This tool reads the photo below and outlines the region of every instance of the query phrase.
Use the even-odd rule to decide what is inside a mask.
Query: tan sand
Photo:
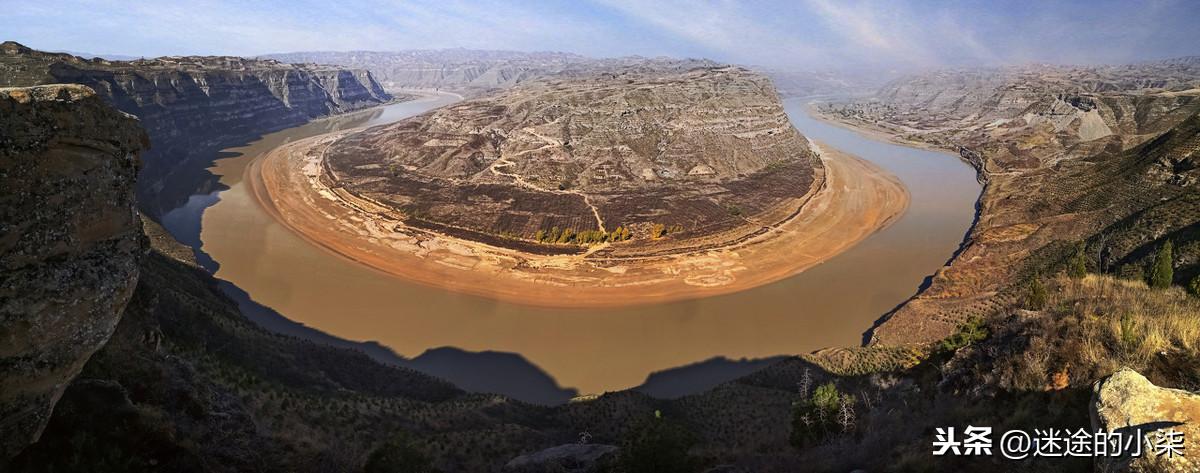
[[[308,138],[276,148],[246,168],[246,177],[263,207],[286,227],[318,246],[389,275],[436,287],[521,304],[550,307],[610,307],[664,302],[732,293],[783,279],[828,260],[896,220],[907,209],[909,195],[898,179],[870,162],[827,148],[822,152],[824,178],[818,178],[810,194],[757,217],[764,220],[738,234],[719,235],[702,250],[654,257],[574,255],[542,256],[482,244],[405,226],[400,220],[387,216],[388,210],[326,186],[319,177],[323,151],[340,133]],[[765,228],[771,229],[747,239],[737,238]],[[616,250],[615,255],[635,253]]]

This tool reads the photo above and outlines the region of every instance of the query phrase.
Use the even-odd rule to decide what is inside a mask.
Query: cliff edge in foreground
[[[137,260],[145,247],[133,197],[138,154],[149,144],[136,119],[111,108],[91,89],[76,85],[52,85],[27,88],[0,88],[0,208],[0,458],[8,458],[38,438],[59,396],[93,353],[109,338],[137,282]]]

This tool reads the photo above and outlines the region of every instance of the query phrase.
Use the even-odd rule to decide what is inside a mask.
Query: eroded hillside
[[[1007,69],[1000,72],[956,71],[904,79],[882,89],[873,100],[822,106],[825,116],[909,142],[955,150],[975,166],[986,186],[980,200],[978,220],[959,255],[933,278],[932,285],[894,313],[874,332],[876,342],[892,343],[936,340],[970,317],[983,317],[1022,297],[1026,280],[1055,271],[1080,242],[1093,258],[1092,269],[1135,279],[1144,278],[1152,254],[1169,240],[1175,243],[1176,283],[1185,284],[1198,272],[1196,236],[1197,214],[1197,123],[1200,118],[1200,60],[1185,59],[1121,66],[1082,68],[1046,66]]]
[[[554,77],[562,78],[583,76],[611,70],[636,67],[646,69],[684,71],[691,68],[715,65],[710,61],[698,59],[647,58],[635,57],[596,59],[576,54],[556,52],[531,52],[455,49],[438,50],[372,51],[352,51],[346,52],[322,51],[270,54],[263,57],[296,64],[330,64],[351,68],[369,70],[388,90],[399,91],[406,89],[437,89],[457,92],[469,96],[476,96],[528,82]]]
[[[696,238],[746,224],[787,201],[807,194],[821,165],[803,137],[791,126],[768,79],[737,68],[708,68],[663,76],[632,71],[580,80],[539,82],[458,104],[419,117],[338,139],[326,152],[326,170],[334,185],[403,212],[410,222],[457,228],[486,237],[505,236],[519,240],[546,242],[548,232],[559,231],[552,242],[566,243],[561,231],[610,233],[620,228],[635,232],[647,242],[656,225],[678,239]]]

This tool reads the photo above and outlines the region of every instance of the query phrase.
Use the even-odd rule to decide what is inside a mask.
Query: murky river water
[[[256,302],[272,308],[293,320],[343,339],[378,342],[409,358],[432,348],[448,346],[470,351],[516,352],[564,385],[589,394],[641,385],[648,374],[720,356],[736,359],[802,353],[823,347],[856,345],[876,319],[915,293],[921,283],[954,253],[971,223],[979,190],[972,169],[952,155],[888,144],[809,118],[802,100],[789,100],[785,105],[794,125],[804,134],[833,147],[866,158],[898,176],[911,192],[911,207],[900,220],[846,252],[799,275],[772,284],[729,295],[650,306],[599,310],[569,310],[526,307],[435,289],[392,278],[313,246],[272,219],[256,202],[243,181],[244,170],[257,156],[287,141],[343,128],[389,122],[452,102],[447,96],[393,105],[383,110],[326,120],[268,135],[247,146],[226,150],[232,157],[220,159],[211,170],[229,190],[194,196],[190,203],[164,216],[164,224],[188,244],[197,245],[220,266],[215,275],[243,289]]]

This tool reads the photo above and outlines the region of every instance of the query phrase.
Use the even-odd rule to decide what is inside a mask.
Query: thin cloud
[[[725,62],[799,68],[826,69],[843,67],[912,68],[972,64],[1002,64],[1035,61],[1080,63],[1123,62],[1200,53],[1200,30],[1193,24],[1200,15],[1200,2],[1186,0],[1022,2],[1012,0],[929,2],[915,0],[689,1],[582,0],[577,2],[546,2],[538,0],[350,0],[333,5],[315,0],[244,2],[229,0],[203,0],[183,6],[162,0],[127,2],[112,0],[11,0],[0,23],[4,36],[39,48],[137,55],[214,54],[248,55],[303,50],[388,50],[453,48],[532,50],[557,50],[595,56],[646,55],[701,56]]]

